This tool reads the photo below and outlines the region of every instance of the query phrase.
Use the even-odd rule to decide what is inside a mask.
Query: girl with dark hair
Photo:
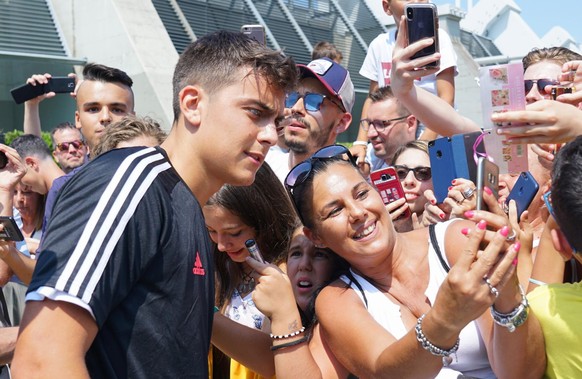
[[[216,272],[216,281],[215,304],[223,315],[244,325],[268,333],[270,329],[269,322],[254,304],[251,294],[255,287],[255,271],[245,262],[249,254],[244,243],[250,239],[254,239],[267,262],[278,263],[283,260],[288,249],[292,234],[298,224],[294,209],[280,181],[267,164],[258,169],[253,185],[244,187],[225,185],[209,199],[203,209],[207,228],[215,246],[214,256]],[[231,366],[231,377],[255,377],[253,373],[248,373],[246,368],[233,360]]]

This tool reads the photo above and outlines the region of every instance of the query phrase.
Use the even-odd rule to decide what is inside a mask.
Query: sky
[[[531,0],[513,0],[521,9],[521,16],[530,26],[541,39],[553,26],[562,26],[575,39],[578,44],[582,44],[582,26],[580,25],[582,10],[582,1],[578,0],[557,0],[553,1]],[[454,4],[455,0],[432,0],[432,2],[438,5],[443,4]],[[461,0],[462,7],[466,7],[467,1]],[[474,0],[475,3],[479,0]]]

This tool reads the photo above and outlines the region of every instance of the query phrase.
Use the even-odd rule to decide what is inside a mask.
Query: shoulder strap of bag
[[[450,268],[446,261],[444,260],[443,255],[439,246],[435,231],[435,224],[431,224],[430,226],[429,224],[429,233],[431,242],[436,253],[442,266],[448,274],[450,270]]]

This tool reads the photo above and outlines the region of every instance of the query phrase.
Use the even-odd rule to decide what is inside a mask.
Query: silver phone
[[[484,157],[479,157],[478,161],[477,170],[477,181],[476,186],[477,194],[476,201],[477,199],[476,210],[484,210],[485,206],[483,200],[483,190],[485,186],[489,188],[497,199],[499,197],[498,192],[498,187],[499,167],[494,163]]]

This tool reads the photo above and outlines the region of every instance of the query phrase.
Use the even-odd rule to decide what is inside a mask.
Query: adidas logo
[[[199,252],[196,252],[196,256],[193,270],[192,270],[194,275],[199,275],[204,276],[205,274],[205,270],[202,265],[201,258],[200,260]]]

